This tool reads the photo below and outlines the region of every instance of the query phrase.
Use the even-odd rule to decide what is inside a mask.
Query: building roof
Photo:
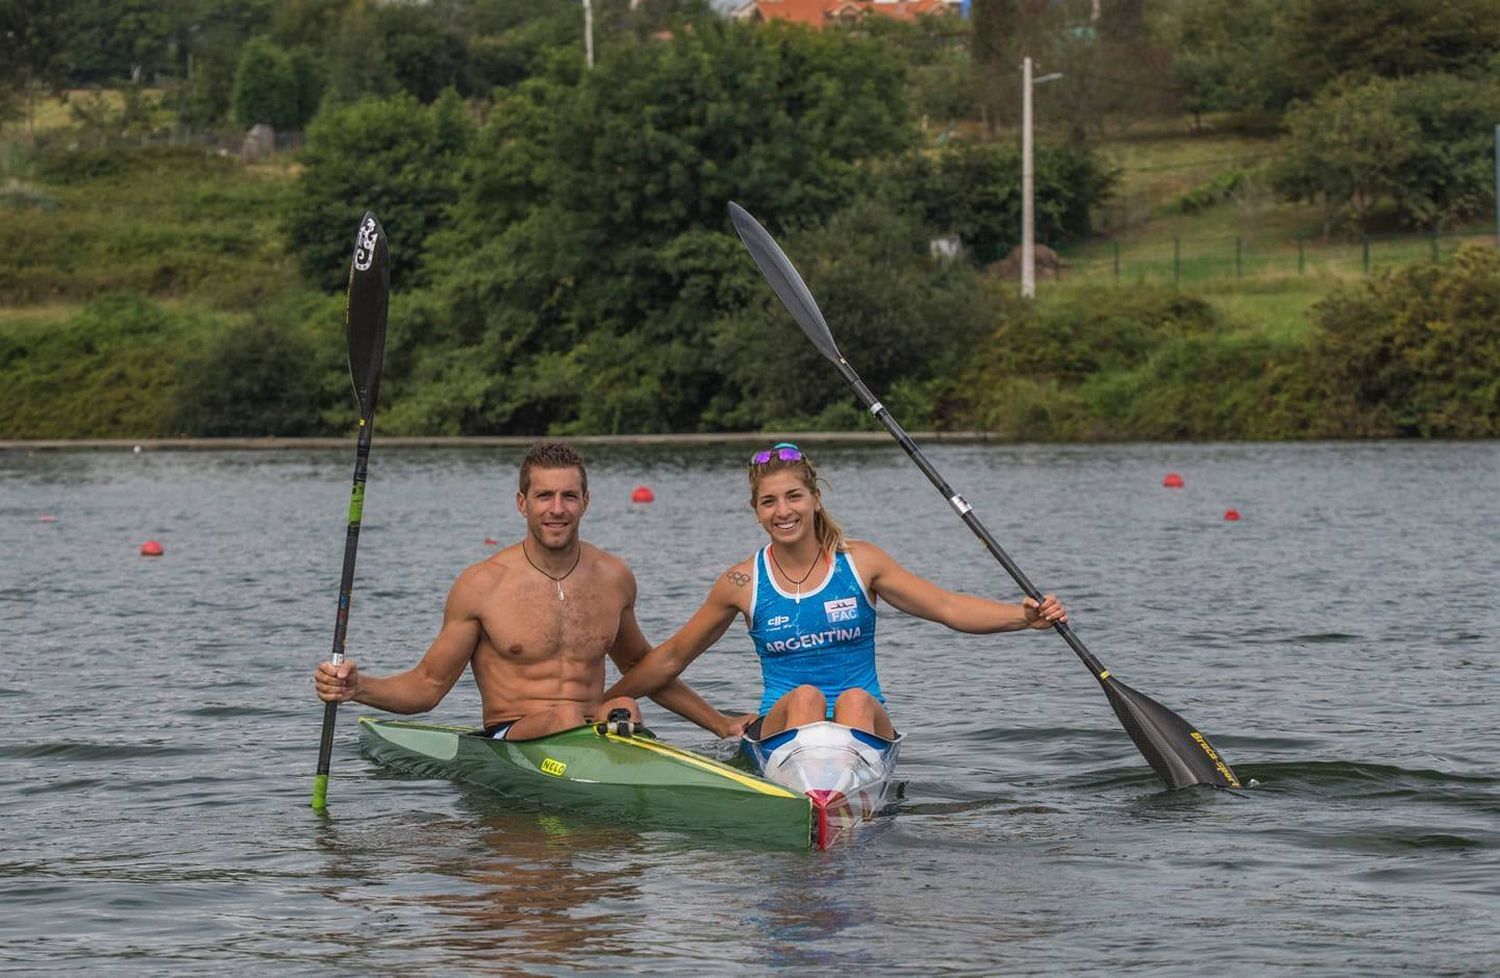
[[[745,0],[743,7],[734,10],[735,15],[763,21],[777,20],[804,24],[818,28],[837,23],[860,19],[871,14],[902,20],[913,20],[920,16],[945,12],[951,5],[945,0]]]

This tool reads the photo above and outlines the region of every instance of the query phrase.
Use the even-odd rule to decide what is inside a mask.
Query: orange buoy
[[[157,541],[153,540],[149,540],[141,545],[140,551],[141,555],[155,557],[164,555],[164,547]]]
[[[1172,472],[1166,475],[1163,480],[1162,485],[1167,488],[1184,488],[1184,481],[1178,473]]]
[[[636,487],[632,493],[631,501],[635,503],[650,503],[654,501],[655,497],[653,491],[645,485]]]
[[[1224,519],[1227,521],[1238,521],[1241,517],[1239,511],[1236,509],[1230,508],[1224,512]]]

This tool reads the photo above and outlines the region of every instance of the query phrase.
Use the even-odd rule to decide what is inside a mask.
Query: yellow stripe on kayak
[[[631,744],[693,765],[705,771],[711,772],[767,795],[778,797],[796,798],[802,795],[775,784],[732,768],[715,761],[647,739],[630,736],[622,736],[611,732],[605,734],[607,739]]]

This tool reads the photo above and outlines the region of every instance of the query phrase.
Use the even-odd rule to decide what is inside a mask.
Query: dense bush
[[[169,433],[167,418],[179,360],[188,334],[202,325],[195,317],[170,314],[149,300],[132,294],[117,294],[96,299],[64,323],[12,323],[0,330],[0,438],[144,437]]]
[[[174,433],[193,436],[302,436],[323,433],[323,416],[333,400],[329,375],[337,372],[342,344],[329,328],[309,332],[283,316],[260,316],[230,325],[201,340],[180,365],[180,380],[174,391],[170,427]]]
[[[1460,251],[1451,263],[1415,265],[1365,284],[1342,289],[1316,306],[1311,365],[1318,382],[1315,392],[1323,406],[1315,433],[1342,436],[1493,437],[1500,434],[1500,255],[1488,247],[1472,246]]]
[[[34,154],[32,164],[36,178],[45,183],[69,186],[144,176],[163,179],[179,184],[184,181],[207,179],[222,180],[230,177],[240,168],[237,160],[215,154],[194,146],[160,146],[96,148],[78,148],[62,143],[41,148]]]
[[[1179,196],[1171,205],[1172,209],[1184,214],[1196,214],[1219,205],[1234,198],[1244,187],[1247,181],[1247,173],[1242,170],[1236,169],[1221,173],[1199,186]]]
[[[1038,306],[1015,303],[1002,310],[1002,323],[980,349],[957,389],[969,393],[954,403],[954,426],[984,428],[1012,438],[1073,439],[1281,438],[1294,436],[1306,423],[1304,355],[1300,342],[1277,342],[1259,334],[1239,332],[1203,301],[1165,290],[1101,290]]]

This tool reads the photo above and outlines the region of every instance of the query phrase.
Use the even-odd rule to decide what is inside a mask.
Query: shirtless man
[[[610,710],[624,707],[638,723],[641,715],[634,699],[620,696],[603,702],[606,654],[624,673],[651,649],[635,619],[636,580],[626,562],[579,539],[578,526],[589,502],[584,461],[571,446],[553,441],[535,444],[522,462],[516,504],[528,527],[522,540],[463,570],[448,594],[441,631],[420,661],[409,671],[386,677],[362,675],[353,660],[320,664],[313,678],[322,701],[353,701],[405,715],[432,710],[469,666],[481,695],[484,725],[491,736],[516,740],[531,739],[608,717]],[[730,716],[716,711],[684,683],[675,681],[651,696],[657,703],[723,737],[736,736],[752,716]]]

